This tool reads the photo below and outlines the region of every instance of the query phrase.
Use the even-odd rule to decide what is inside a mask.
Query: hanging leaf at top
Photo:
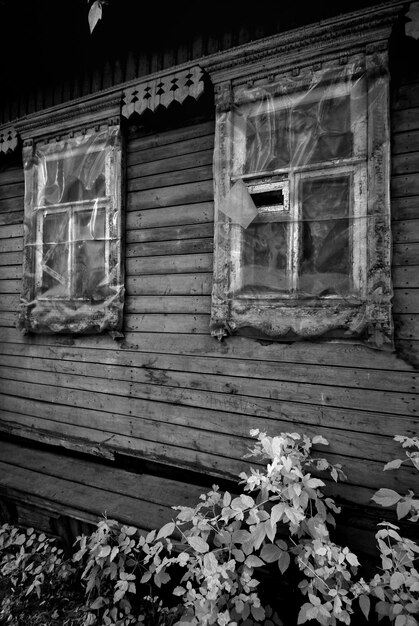
[[[97,23],[102,17],[102,0],[95,0],[91,6],[89,11],[88,18],[89,25],[90,29],[90,33],[92,33]]]

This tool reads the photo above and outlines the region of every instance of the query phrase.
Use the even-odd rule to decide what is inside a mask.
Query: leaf
[[[290,562],[290,556],[288,552],[287,551],[283,551],[279,559],[278,560],[278,566],[282,574],[288,569]]]
[[[266,563],[271,563],[277,561],[282,554],[282,550],[277,546],[273,544],[265,544],[262,549],[260,556]]]
[[[248,567],[260,567],[264,565],[264,562],[258,557],[254,555],[251,555],[246,558],[245,563]]]
[[[208,552],[209,548],[209,544],[200,537],[193,536],[187,538],[187,541],[192,548],[197,552],[199,553],[203,553]]]
[[[108,557],[111,552],[111,546],[107,545],[103,545],[98,555],[100,557]]]
[[[285,508],[285,504],[283,503],[279,503],[272,508],[271,513],[271,523],[272,525],[277,523],[281,518],[284,512]]]
[[[385,471],[391,469],[398,469],[401,465],[403,461],[400,459],[396,459],[392,461],[387,463],[384,467],[383,470]]]
[[[359,596],[359,605],[362,612],[367,620],[368,620],[370,608],[370,600],[368,596],[363,594]]]
[[[91,6],[89,11],[88,18],[89,25],[90,29],[90,33],[92,33],[97,23],[102,17],[102,5],[101,0],[95,0]]]
[[[145,583],[149,581],[152,575],[153,574],[149,571],[146,571],[143,575],[140,581],[140,583]]]
[[[156,538],[157,540],[163,538],[167,537],[173,534],[173,533],[175,529],[175,524],[172,522],[165,524],[159,531]]]
[[[173,595],[178,596],[180,596],[186,593],[186,589],[180,586],[178,586],[172,591]]]
[[[390,587],[392,590],[396,590],[400,588],[403,584],[405,582],[405,578],[403,574],[400,572],[397,572],[393,573],[390,579]]]
[[[404,517],[409,514],[411,507],[411,501],[401,500],[403,501],[398,502],[397,505],[396,510],[398,519],[402,519]]]
[[[206,553],[204,556],[204,562],[205,574],[215,574],[217,570],[218,564],[217,560],[215,556],[211,551],[210,553]]]
[[[99,597],[91,604],[90,604],[89,608],[93,610],[97,610],[106,605],[105,599],[103,597]]]
[[[305,482],[305,486],[311,488],[315,488],[324,486],[325,484],[322,480],[314,478],[311,478]]]
[[[359,566],[360,564],[356,555],[350,552],[346,555],[346,559],[351,566]]]
[[[312,604],[308,603],[305,603],[301,608],[299,612],[298,617],[297,624],[299,625],[304,623],[309,619],[308,614],[309,610],[311,612],[312,608]]]
[[[385,488],[381,488],[372,496],[372,500],[378,504],[384,507],[388,507],[394,505],[403,497],[393,490]]]
[[[323,437],[319,435],[313,437],[312,442],[314,444],[319,444],[328,445],[328,440]]]

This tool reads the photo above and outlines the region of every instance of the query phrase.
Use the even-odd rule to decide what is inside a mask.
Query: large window
[[[27,330],[38,332],[99,332],[103,330],[118,330],[121,324],[123,296],[120,241],[121,195],[120,184],[121,156],[119,128],[115,126],[56,141],[39,143],[24,148],[25,174],[25,247],[21,326]]]
[[[218,113],[215,161],[216,191],[216,222],[212,330],[217,337],[246,328],[271,337],[290,339],[321,336],[370,337],[381,333],[378,343],[391,340],[389,241],[388,170],[385,160],[388,143],[385,112],[387,106],[386,80],[369,80],[368,74],[359,65],[308,73],[304,77],[236,86],[232,109]]]

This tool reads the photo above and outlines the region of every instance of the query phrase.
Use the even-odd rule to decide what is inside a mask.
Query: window
[[[218,110],[215,162],[216,193],[215,200],[216,217],[214,278],[211,327],[217,337],[246,329],[270,337],[289,339],[319,337],[361,337],[379,344],[391,340],[390,234],[387,173],[388,131],[386,124],[387,98],[387,78],[368,75],[360,61],[345,66],[307,72],[301,76],[285,76],[274,81],[260,80],[245,86],[242,80],[233,90],[233,105],[228,111]]]
[[[40,142],[24,148],[25,186],[25,245],[21,324],[24,329],[34,332],[100,332],[104,330],[118,330],[120,326],[123,300],[120,240],[121,197],[120,184],[121,154],[119,126],[110,126],[94,132],[88,132],[56,141]]]

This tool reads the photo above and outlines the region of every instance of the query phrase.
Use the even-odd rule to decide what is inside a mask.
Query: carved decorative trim
[[[299,67],[314,66],[319,62],[327,63],[329,59],[344,58],[348,53],[355,54],[365,50],[365,45],[372,41],[379,47],[381,39],[385,45],[394,24],[400,14],[406,8],[406,3],[399,0],[393,1],[352,13],[346,14],[259,40],[211,55],[199,61],[200,65],[208,72],[214,85],[231,80],[236,84],[247,82],[253,78],[264,78],[279,70],[282,74],[286,70],[297,72]]]
[[[15,128],[11,126],[0,128],[0,153],[6,153],[10,151],[14,151],[18,144],[18,135]]]
[[[124,89],[123,94],[123,98],[122,115],[128,118],[135,112],[140,115],[147,110],[153,111],[160,106],[167,108],[173,102],[183,103],[185,99],[189,96],[197,100],[204,93],[204,72],[200,66],[195,66],[164,76],[158,77],[152,80],[147,79]]]
[[[15,126],[24,141],[29,139],[54,137],[58,139],[63,134],[82,132],[90,128],[97,128],[104,123],[111,125],[118,124],[120,116],[121,92],[104,93],[102,92],[90,97],[75,101],[30,115],[15,122]]]

